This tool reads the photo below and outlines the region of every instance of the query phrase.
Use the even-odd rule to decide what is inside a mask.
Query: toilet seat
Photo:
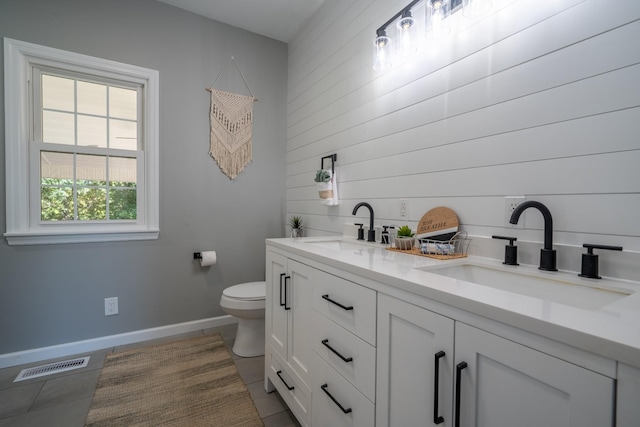
[[[227,288],[223,290],[223,296],[229,298],[246,301],[257,301],[266,299],[266,286],[264,280],[259,282],[252,282],[235,285]]]

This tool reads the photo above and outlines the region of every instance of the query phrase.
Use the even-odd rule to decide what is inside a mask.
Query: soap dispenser
[[[602,279],[599,275],[598,255],[593,253],[593,249],[601,249],[618,251],[622,251],[624,249],[619,246],[613,246],[590,244],[585,243],[582,247],[587,248],[588,252],[582,254],[582,259],[581,274],[578,275],[581,277],[596,279]]]
[[[381,233],[381,244],[389,244],[389,234],[388,230],[389,226],[384,226],[383,224],[383,230]]]
[[[389,233],[388,237],[389,241],[389,244],[391,248],[395,248],[395,239],[397,236],[396,226],[389,226]]]

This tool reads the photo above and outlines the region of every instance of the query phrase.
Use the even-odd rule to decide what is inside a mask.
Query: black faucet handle
[[[588,249],[588,254],[593,254],[593,249],[600,249],[618,251],[622,251],[624,247],[618,246],[611,246],[607,245],[591,244],[586,243],[582,245],[584,246],[583,247]]]
[[[518,240],[516,237],[512,237],[502,236],[493,235],[492,238],[495,239],[508,240],[509,244],[505,246],[505,255],[503,264],[516,266],[519,265],[517,258],[518,258],[517,251],[517,247],[513,243]]]
[[[511,237],[494,235],[491,237],[494,239],[509,240],[509,245],[513,245],[513,242],[518,240],[517,239],[516,237]]]
[[[595,249],[612,250],[617,251],[621,251],[624,249],[620,246],[614,246],[593,244],[589,244],[585,243],[582,247],[587,248],[587,253],[582,253],[582,261],[581,272],[578,276],[582,277],[596,279],[601,279],[601,276],[599,276],[599,272],[598,255],[593,253],[594,248]]]
[[[356,223],[353,225],[359,226],[359,228],[357,231],[358,235],[357,240],[364,240],[364,230],[363,228],[364,224],[362,223]]]

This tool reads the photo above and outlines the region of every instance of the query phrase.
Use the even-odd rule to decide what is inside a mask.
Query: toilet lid
[[[265,299],[266,295],[266,286],[264,280],[259,282],[253,282],[240,284],[229,287],[224,290],[222,294],[230,298],[245,300],[260,300]]]

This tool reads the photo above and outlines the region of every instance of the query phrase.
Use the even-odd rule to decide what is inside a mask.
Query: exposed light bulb
[[[399,22],[398,25],[401,30],[407,30],[411,28],[415,23],[415,20],[411,17],[404,17],[406,18],[402,18]]]
[[[384,34],[384,31],[381,35],[377,36],[374,41],[373,64],[373,69],[376,71],[381,71],[387,69],[391,67],[391,39]]]
[[[426,10],[426,34],[428,38],[435,39],[441,38],[450,32],[450,28],[447,19],[449,15],[449,4],[450,0],[428,0]]]
[[[412,55],[417,51],[415,31],[417,26],[414,18],[407,11],[407,15],[401,18],[398,22],[397,26],[399,30],[399,37],[397,49],[399,55],[406,57]]]

